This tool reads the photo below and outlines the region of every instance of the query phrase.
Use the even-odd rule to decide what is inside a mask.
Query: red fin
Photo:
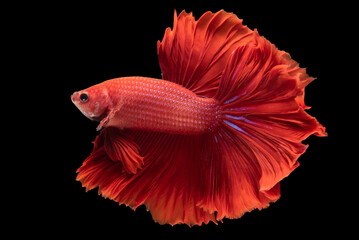
[[[83,165],[78,171],[78,178],[88,190],[98,186],[101,194],[118,202],[135,208],[143,203],[150,211],[155,221],[163,224],[167,223],[172,225],[182,223],[190,225],[200,225],[204,223],[221,221],[224,217],[237,218],[255,208],[261,209],[268,206],[270,202],[276,201],[279,197],[279,184],[272,188],[260,189],[261,167],[255,160],[256,153],[247,142],[242,141],[232,130],[223,128],[220,132],[214,135],[209,134],[190,136],[159,133],[135,132],[130,133],[141,149],[144,159],[143,169],[134,175],[122,171],[123,167],[119,162],[113,162],[107,154],[104,147],[105,140],[103,132],[96,138],[94,151],[85,161]]]
[[[140,156],[139,151],[139,147],[134,141],[132,136],[126,132],[113,127],[108,127],[103,130],[104,142],[104,147],[105,151],[110,159],[114,162],[120,161],[122,164],[125,171],[129,173],[136,174],[136,172],[142,168],[143,164],[143,157]]]
[[[123,170],[123,166],[118,162],[114,162],[109,158],[104,149],[104,139],[102,134],[96,137],[93,150],[89,157],[88,156],[82,165],[77,171],[78,174],[76,180],[80,181],[86,190],[90,190],[94,188],[99,187],[99,193],[103,193],[101,194],[108,198],[111,194],[108,188],[113,185],[115,180],[118,180],[121,176],[124,180],[127,177]]]
[[[251,116],[272,117],[276,114],[283,115],[292,114],[293,120],[291,126],[299,125],[296,130],[300,130],[300,126],[304,126],[309,128],[306,137],[314,133],[320,136],[326,136],[325,129],[313,118],[301,109],[304,109],[303,102],[297,99],[303,95],[304,87],[310,82],[300,80],[288,72],[288,69],[294,69],[283,64],[287,62],[287,59],[283,59],[283,53],[272,44],[264,38],[259,36],[256,31],[253,40],[235,50],[229,60],[220,83],[218,91],[215,97],[223,107],[223,111],[226,120],[231,121],[237,120],[244,116]],[[306,123],[310,122],[310,125],[299,122],[302,118]],[[303,140],[303,137],[298,140]]]
[[[295,60],[291,59],[290,55],[287,53],[283,51],[281,51],[282,55],[283,63],[287,65],[287,70],[289,75],[297,80],[300,91],[297,96],[296,99],[299,105],[304,109],[310,109],[310,107],[305,105],[304,100],[304,90],[307,85],[315,79],[315,78],[311,77],[306,73],[306,69],[302,68],[300,68],[298,63]]]
[[[197,206],[202,198],[203,186],[206,182],[206,179],[201,179],[204,161],[200,155],[207,151],[206,139],[209,139],[204,136],[189,136],[159,133],[137,132],[133,132],[129,133],[140,147],[144,157],[144,164],[143,169],[134,175],[123,171],[123,166],[118,162],[114,162],[107,153],[104,146],[106,141],[104,131],[96,138],[94,150],[78,170],[78,175],[77,180],[81,181],[83,186],[89,190],[99,186],[99,193],[122,204],[135,208],[144,203],[150,211],[155,221],[163,224],[168,223],[172,225],[179,223],[184,223],[190,225],[199,225],[212,221],[216,222],[214,211],[209,211]]]
[[[117,110],[113,110],[115,109],[111,110],[107,116],[101,120],[100,124],[97,126],[96,130],[98,131],[100,130],[108,124],[110,120],[114,117]]]
[[[233,50],[249,41],[252,35],[252,31],[242,24],[242,20],[238,19],[236,15],[222,11],[215,13],[207,12],[196,22],[191,13],[187,13],[182,11],[178,18],[175,11],[173,30],[167,28],[162,42],[158,42],[157,46],[159,61],[164,79],[172,81],[185,87],[202,96],[212,97],[216,92],[221,75],[228,59]]]
[[[122,107],[123,103],[120,99],[116,105],[116,106],[111,109],[107,116],[103,119],[101,121],[97,128],[97,131],[101,130],[102,128],[107,126],[109,123],[112,118],[113,120],[113,118],[120,109]]]
[[[258,187],[263,193],[271,190],[285,177],[291,173],[299,164],[297,160],[300,155],[304,153],[307,147],[301,143],[305,139],[312,134],[320,136],[326,136],[325,129],[317,120],[305,112],[302,102],[297,100],[302,93],[306,83],[300,81],[292,74],[288,73],[288,69],[293,69],[284,64],[282,52],[278,51],[272,44],[256,33],[252,41],[234,51],[223,74],[216,97],[222,106],[223,111],[222,124],[223,136],[230,136],[230,139],[237,139],[238,148],[243,148],[240,152],[246,154],[241,158],[246,160],[248,164],[259,167],[260,171],[258,175],[259,179]]]
[[[197,206],[202,197],[202,190],[206,180],[202,178],[203,162],[202,155],[205,151],[204,147],[207,137],[202,135],[198,136],[175,135],[171,134],[137,132],[139,133],[134,137],[143,150],[147,167],[139,173],[138,178],[134,179],[124,190],[122,196],[133,204],[137,204],[142,201],[151,212],[154,220],[162,224],[168,223],[172,225],[180,223],[184,223],[190,225],[199,225],[212,221],[216,222],[214,213]]]

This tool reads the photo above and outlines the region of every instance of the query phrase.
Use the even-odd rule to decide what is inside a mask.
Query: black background
[[[44,229],[49,229],[52,234],[113,234],[119,238],[129,233],[133,235],[152,232],[164,232],[171,233],[186,232],[235,233],[238,238],[245,236],[266,237],[290,236],[315,234],[322,235],[343,230],[338,223],[342,221],[342,209],[337,206],[346,206],[340,199],[347,194],[344,183],[339,183],[340,179],[338,172],[342,171],[340,162],[343,157],[334,146],[333,140],[336,136],[337,107],[333,97],[338,78],[334,72],[337,66],[339,47],[338,36],[343,34],[342,25],[338,16],[343,10],[334,4],[320,5],[308,2],[293,4],[232,1],[219,1],[212,3],[207,2],[203,3],[165,3],[154,2],[145,4],[137,2],[111,4],[107,3],[59,4],[42,5],[39,14],[33,14],[31,23],[24,23],[30,32],[36,32],[40,35],[30,52],[37,53],[37,46],[43,51],[41,55],[43,64],[41,68],[46,79],[41,86],[47,90],[45,97],[52,100],[41,106],[41,111],[46,117],[42,118],[41,142],[44,162],[38,163],[41,174],[31,189],[31,199],[36,201],[36,207],[29,207],[25,218],[31,223],[35,223],[31,231],[40,232]],[[280,49],[288,52],[309,74],[317,79],[306,88],[306,104],[313,107],[308,112],[319,120],[327,129],[329,138],[310,137],[304,142],[310,145],[307,151],[299,159],[301,166],[281,182],[282,197],[268,208],[260,211],[255,210],[236,220],[224,219],[223,223],[190,227],[183,225],[160,225],[154,222],[149,212],[142,206],[135,211],[98,195],[96,190],[86,192],[76,180],[76,170],[92,150],[92,142],[98,133],[95,129],[97,124],[86,119],[70,101],[70,96],[73,92],[115,77],[128,76],[143,76],[160,78],[160,70],[157,58],[156,42],[162,39],[165,29],[172,26],[174,8],[179,13],[184,9],[188,12],[192,11],[197,20],[207,10],[215,12],[221,9],[235,13],[251,29],[257,28],[260,35],[264,36]]]

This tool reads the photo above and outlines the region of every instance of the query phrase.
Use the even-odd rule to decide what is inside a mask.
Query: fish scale
[[[211,98],[206,98],[200,97],[191,91],[177,84],[164,80],[142,77],[125,77],[109,80],[105,84],[109,90],[108,94],[114,102],[121,102],[120,107],[113,119],[110,121],[109,126],[113,126],[122,129],[126,128],[142,130],[146,130],[180,134],[200,134],[213,131],[216,127],[220,118],[220,109],[216,100]]]

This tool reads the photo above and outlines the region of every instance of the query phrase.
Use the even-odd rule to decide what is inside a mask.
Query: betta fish
[[[206,12],[197,21],[191,13],[181,12],[178,16],[175,10],[173,28],[167,28],[162,41],[157,41],[157,52],[162,75],[161,79],[146,77],[122,77],[108,80],[75,93],[71,96],[72,101],[86,117],[99,123],[97,128],[100,132],[94,142],[93,151],[77,171],[77,178],[88,191],[97,187],[100,195],[135,209],[143,203],[157,223],[174,225],[182,222],[190,226],[221,222],[223,218],[235,219],[254,209],[263,209],[280,198],[280,181],[300,165],[298,159],[309,147],[301,142],[311,135],[326,136],[325,127],[305,111],[304,94],[305,87],[314,79],[287,53],[278,49],[255,30],[248,29],[235,14],[222,11],[216,13]]]

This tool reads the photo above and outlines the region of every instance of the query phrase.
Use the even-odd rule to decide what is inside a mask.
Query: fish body
[[[129,129],[153,131],[181,134],[201,134],[207,132],[213,131],[216,127],[220,118],[220,113],[219,106],[216,100],[212,98],[205,98],[198,96],[191,91],[175,83],[169,81],[158,79],[142,77],[124,77],[106,81],[83,91],[74,93],[72,97],[73,102],[80,108],[82,104],[80,98],[81,94],[86,93],[89,98],[100,99],[93,102],[94,106],[101,106],[101,111],[95,109],[94,113],[84,114],[90,116],[95,116],[107,115],[111,112],[112,117],[106,118],[103,124],[114,127],[121,129]]]
[[[300,165],[298,159],[309,147],[301,142],[311,135],[326,136],[325,127],[305,111],[308,107],[304,102],[304,88],[313,80],[288,53],[279,50],[255,30],[248,29],[237,16],[222,10],[216,13],[206,12],[196,21],[192,15],[183,11],[178,17],[175,11],[173,29],[167,28],[163,40],[157,43],[157,51],[163,79],[140,77],[124,77],[109,80],[74,93],[71,97],[72,101],[86,117],[99,123],[100,134],[95,138],[93,151],[77,171],[77,178],[87,190],[98,188],[102,196],[134,208],[144,204],[151,213],[155,221],[161,224],[176,224],[199,225],[212,221],[216,223],[224,218],[237,218],[254,209],[263,209],[280,198],[280,181]]]

